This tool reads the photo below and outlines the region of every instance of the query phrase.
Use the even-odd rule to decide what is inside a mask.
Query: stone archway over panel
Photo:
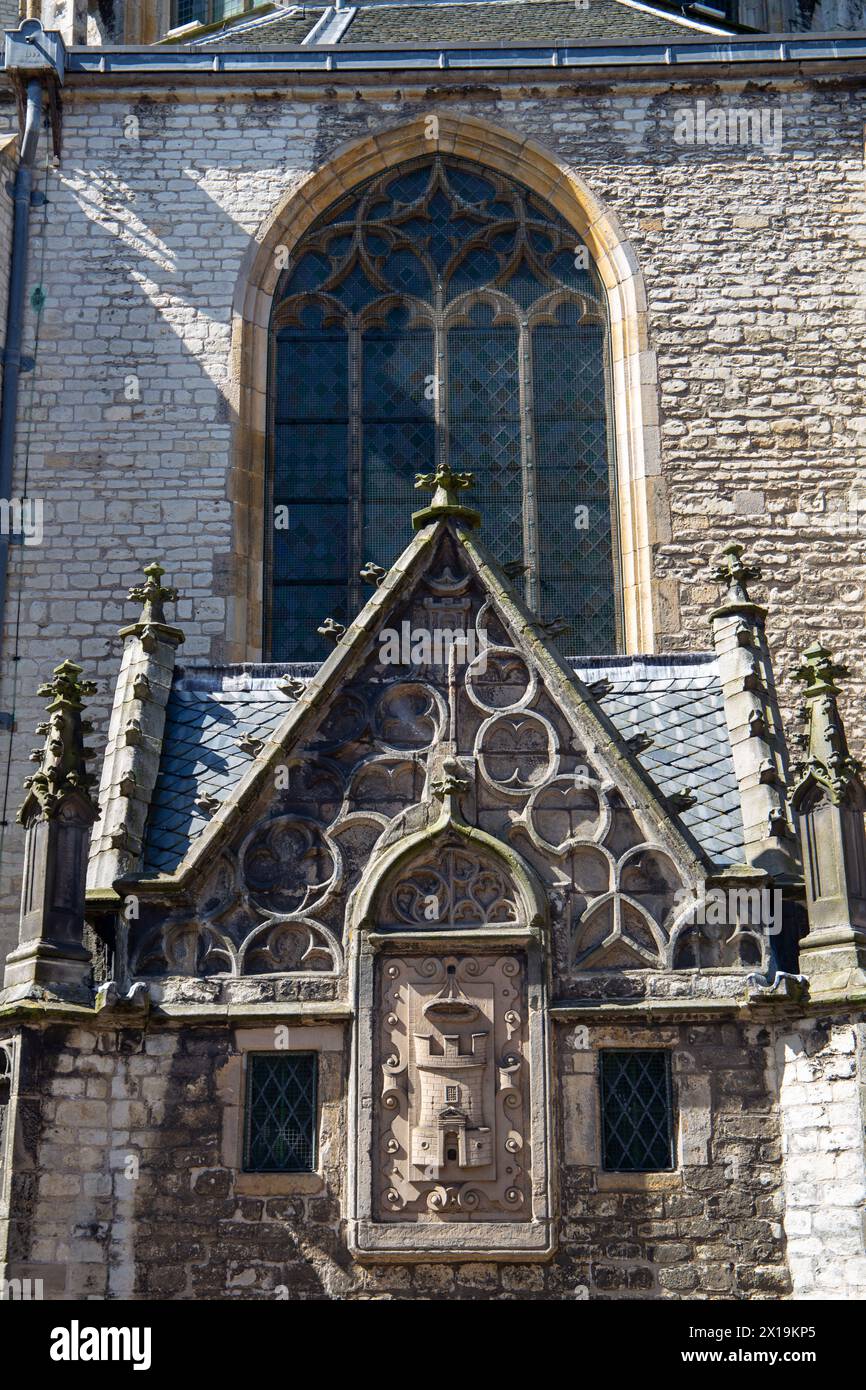
[[[268,336],[273,295],[287,256],[314,221],[349,190],[390,167],[432,151],[456,155],[504,173],[539,194],[569,221],[589,248],[608,294],[619,539],[624,612],[623,641],[627,653],[655,651],[661,606],[653,587],[652,556],[654,545],[669,538],[669,512],[660,470],[659,425],[655,354],[649,349],[646,295],[637,260],[618,223],[574,170],[560,164],[540,145],[476,117],[438,115],[438,138],[431,140],[425,115],[352,143],[326,165],[305,177],[285,196],[256,233],[242,267],[233,303],[230,396],[235,418],[229,498],[233,506],[233,550],[237,567],[227,635],[226,660],[239,661],[261,660],[265,472],[266,466]]]

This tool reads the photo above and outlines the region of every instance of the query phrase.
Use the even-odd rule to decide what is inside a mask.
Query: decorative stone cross
[[[433,490],[433,499],[430,505],[413,514],[413,527],[417,530],[444,516],[452,516],[472,528],[480,526],[481,518],[479,512],[458,503],[457,494],[473,485],[473,475],[468,472],[456,473],[444,462],[432,473],[416,475],[415,488]]]
[[[158,562],[153,562],[143,569],[147,582],[132,587],[128,592],[129,600],[141,602],[143,606],[140,623],[146,625],[156,624],[164,625],[166,621],[164,610],[164,602],[176,602],[178,595],[177,588],[161,585],[161,580],[166,571]]]

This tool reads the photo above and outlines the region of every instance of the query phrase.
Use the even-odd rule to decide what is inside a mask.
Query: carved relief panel
[[[380,1095],[375,1102],[376,1204],[379,1220],[410,1221],[529,1220],[530,1145],[526,1127],[530,1063],[526,1054],[526,966],[521,954],[504,954],[380,957],[377,1018]]]

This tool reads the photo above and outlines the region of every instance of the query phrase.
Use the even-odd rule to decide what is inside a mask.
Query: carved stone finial
[[[336,621],[333,617],[328,617],[317,629],[318,634],[334,642],[335,646],[339,642],[346,630],[345,626]]]
[[[379,587],[382,581],[386,576],[387,572],[385,569],[374,562],[368,561],[360,571],[360,578],[366,583]]]
[[[131,587],[128,593],[129,600],[142,603],[143,609],[139,622],[144,625],[160,624],[165,626],[166,620],[163,606],[167,602],[176,602],[179,593],[175,587],[161,585],[161,580],[166,571],[159,563],[154,561],[143,569],[147,581]]]
[[[727,601],[746,603],[751,602],[745,585],[752,580],[760,578],[760,568],[743,562],[744,546],[737,543],[731,543],[722,550],[720,558],[712,575],[720,583],[726,586],[728,591],[726,595]]]
[[[455,757],[446,757],[442,763],[440,774],[432,783],[431,789],[436,800],[443,801],[446,797],[459,796],[471,789],[472,781],[462,764]]]
[[[432,473],[416,475],[415,488],[433,490],[433,498],[430,505],[412,514],[413,527],[417,530],[444,516],[453,516],[471,527],[479,527],[481,519],[478,512],[459,503],[456,494],[472,485],[473,476],[470,472],[455,473],[447,463],[441,465]]]
[[[45,736],[44,746],[33,755],[39,766],[36,773],[24,782],[29,792],[17,817],[25,825],[34,820],[56,817],[64,801],[73,794],[97,815],[97,808],[88,791],[93,780],[84,765],[95,755],[83,745],[83,736],[93,730],[90,722],[81,718],[85,697],[94,693],[97,686],[91,681],[81,679],[82,668],[67,659],[56,667],[52,679],[38,687],[38,695],[49,700],[47,707],[49,718],[37,727]]]
[[[724,547],[711,576],[726,589],[721,604],[710,616],[714,618],[737,612],[757,617],[765,617],[766,609],[751,600],[746,585],[762,575],[758,566],[743,561],[744,546],[734,542]]]
[[[794,791],[796,802],[801,799],[806,782],[815,782],[827,791],[834,806],[842,802],[849,786],[859,771],[859,763],[850,756],[843,723],[837,704],[840,689],[836,682],[847,674],[846,668],[834,662],[830,650],[816,641],[803,653],[803,661],[794,674],[796,679],[804,682],[808,725],[808,751],[804,763],[804,773]]]
[[[49,698],[44,744],[37,772],[24,783],[29,790],[17,817],[25,828],[27,872],[23,879],[18,944],[7,957],[3,985],[9,999],[52,997],[78,1003],[91,1002],[92,957],[84,944],[86,867],[92,828],[100,812],[89,791],[92,780],[84,765],[93,755],[83,744],[83,736],[92,726],[82,718],[83,700],[97,688],[91,681],[81,679],[81,667],[68,660],[56,667],[52,679],[39,687],[39,695]]]
[[[277,681],[277,687],[278,690],[296,700],[300,699],[306,689],[307,682],[300,678],[287,673]]]
[[[572,629],[572,625],[561,614],[551,619],[547,620],[538,620],[532,625],[540,631],[544,633],[549,637],[555,639],[570,633]]]

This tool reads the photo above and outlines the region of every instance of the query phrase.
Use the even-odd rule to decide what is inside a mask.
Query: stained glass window
[[[316,1053],[270,1053],[249,1055],[247,1062],[245,1170],[255,1172],[301,1172],[314,1170],[316,1161]]]
[[[667,1170],[673,1167],[670,1055],[665,1051],[628,1049],[620,1051],[604,1050],[600,1053],[600,1072],[602,1111],[603,1169],[613,1171],[648,1171]]]
[[[586,248],[561,216],[531,191],[466,161],[438,156],[416,160],[377,176],[339,202],[305,234],[281,276],[274,301],[270,385],[271,406],[268,649],[273,660],[322,660],[328,651],[316,628],[329,616],[347,624],[367,597],[358,573],[367,560],[389,568],[409,540],[415,476],[445,462],[475,475],[471,503],[483,514],[483,538],[501,563],[522,567],[523,597],[544,622],[561,617],[570,627],[562,642],[572,654],[598,654],[616,650],[618,618],[612,465],[607,412],[607,323],[604,291]]]

